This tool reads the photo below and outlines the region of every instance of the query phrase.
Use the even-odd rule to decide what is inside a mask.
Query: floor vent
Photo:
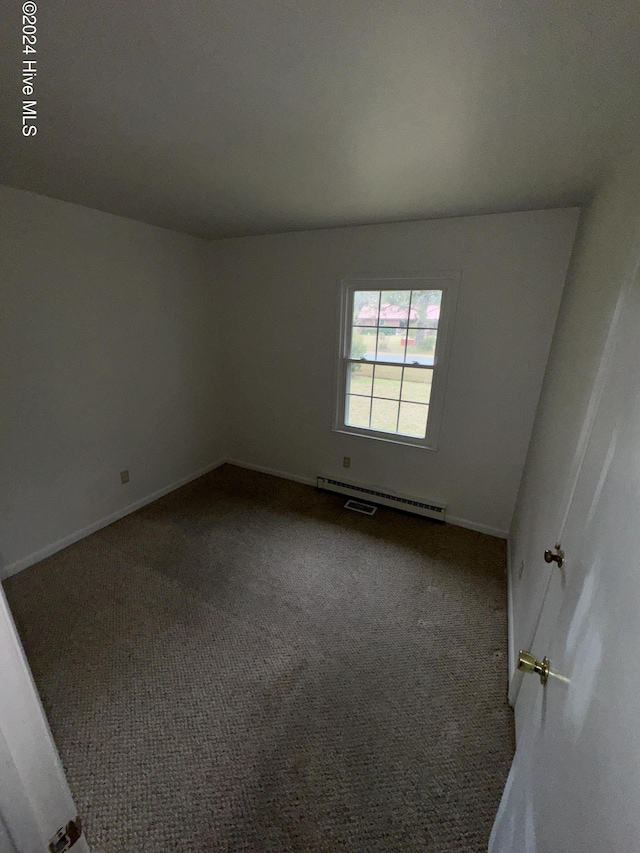
[[[318,488],[360,498],[366,497],[374,503],[389,506],[445,522],[446,505],[432,501],[421,501],[411,497],[383,491],[349,482],[318,476],[317,481]]]
[[[363,503],[356,500],[350,499],[345,503],[345,508],[370,516],[374,515],[377,509],[377,507],[371,504]]]

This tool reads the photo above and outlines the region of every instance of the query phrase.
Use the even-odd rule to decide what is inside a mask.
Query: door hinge
[[[49,853],[63,853],[71,848],[78,841],[82,834],[82,827],[80,818],[70,821],[66,826],[60,828],[49,844]]]

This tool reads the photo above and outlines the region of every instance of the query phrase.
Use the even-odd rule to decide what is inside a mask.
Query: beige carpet
[[[513,752],[512,715],[506,703],[505,543],[487,536],[381,508],[372,519],[343,509],[344,498],[264,475],[226,466],[8,580],[5,587],[91,844],[97,853],[167,853],[171,851],[315,851],[358,853],[409,851],[484,851]]]

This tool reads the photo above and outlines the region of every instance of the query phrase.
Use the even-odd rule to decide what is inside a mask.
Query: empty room
[[[174,851],[373,853],[636,853],[640,848],[640,663],[640,431],[640,5],[636,2],[368,0],[197,0],[115,3],[7,2],[0,13],[0,580],[0,852],[5,853],[168,853]]]

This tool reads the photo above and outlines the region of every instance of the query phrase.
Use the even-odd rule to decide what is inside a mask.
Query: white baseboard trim
[[[264,466],[235,459],[226,459],[227,464],[267,474],[288,480],[313,486],[316,486],[316,478],[305,477],[286,472],[281,471]]]
[[[447,515],[445,522],[478,532],[483,533],[503,539],[508,539],[508,531],[468,520],[458,517]]]
[[[264,466],[235,459],[226,459],[228,464],[256,471],[289,480],[313,486],[317,485],[316,478],[305,477],[290,473],[281,471]],[[508,532],[501,529],[492,527],[457,517],[451,516],[446,516],[446,522],[469,529],[504,539],[508,539]]]
[[[509,702],[513,706],[516,698],[512,696],[511,687],[514,681],[514,676],[516,672],[516,652],[515,645],[513,603],[513,585],[512,578],[513,566],[512,541],[509,537],[507,541],[507,617],[508,639],[508,684]]]
[[[150,503],[225,464],[229,464],[311,486],[316,486],[316,477],[306,477],[237,459],[221,459],[216,462],[202,468],[149,495],[94,522],[87,526],[64,537],[0,569],[0,581],[5,579],[130,514]],[[481,524],[454,516],[448,516],[446,521],[451,524],[504,539],[508,538],[507,531]],[[510,673],[512,651],[510,642]]]
[[[94,522],[0,569],[0,581],[11,576],[103,528],[111,524],[177,489],[210,472],[224,464],[227,460],[223,459],[198,470],[149,495]]]

